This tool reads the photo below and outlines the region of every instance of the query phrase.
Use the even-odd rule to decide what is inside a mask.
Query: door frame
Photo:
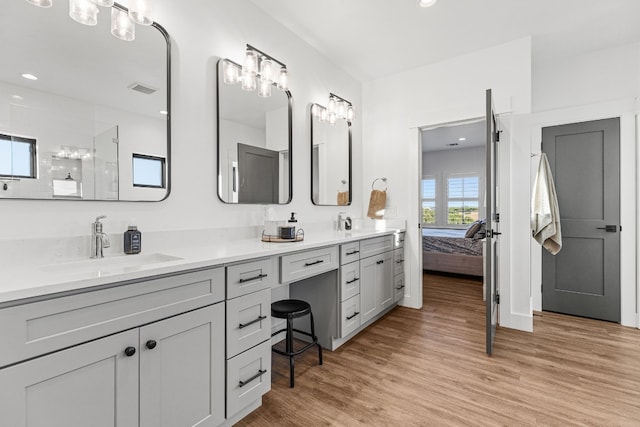
[[[636,309],[640,301],[637,283],[638,266],[636,261],[637,253],[637,199],[638,177],[637,173],[638,153],[636,146],[636,115],[639,110],[634,99],[626,99],[577,107],[545,111],[531,114],[530,144],[531,154],[539,154],[541,150],[542,128],[547,127],[616,117],[620,117],[620,224],[624,228],[620,235],[621,324],[625,326],[640,327],[640,320]],[[542,307],[541,283],[542,279],[542,248],[531,238],[530,263],[530,279],[533,311],[541,311]],[[532,191],[540,155],[531,157],[530,170],[530,197]],[[623,180],[625,176],[633,176],[632,180]]]
[[[414,204],[407,219],[407,228],[405,244],[405,273],[408,277],[405,283],[405,297],[401,305],[413,308],[421,308],[423,299],[422,279],[423,275],[422,264],[422,230],[416,226],[421,223],[421,196],[420,191],[422,168],[422,151],[421,130],[476,121],[486,117],[486,101],[484,91],[478,93],[477,102],[451,108],[417,113],[409,118],[409,130],[408,158],[418,159],[409,165],[411,176],[415,177],[410,184],[409,191]],[[499,313],[500,324],[522,330],[532,330],[532,319],[529,315],[520,317],[512,315],[510,298],[511,290],[511,262],[510,209],[510,142],[513,115],[511,97],[500,96],[495,99],[496,113],[499,118],[502,133],[499,147],[500,169],[499,198],[504,214],[501,218],[501,225],[505,233],[501,242],[499,252],[500,260],[499,283],[501,283]]]

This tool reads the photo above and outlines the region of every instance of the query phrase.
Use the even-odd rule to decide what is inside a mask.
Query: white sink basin
[[[153,253],[149,254],[125,255],[95,259],[88,259],[80,261],[46,265],[39,268],[43,273],[62,274],[74,276],[79,276],[100,277],[110,275],[137,271],[145,269],[151,266],[182,260],[182,258],[160,253]]]

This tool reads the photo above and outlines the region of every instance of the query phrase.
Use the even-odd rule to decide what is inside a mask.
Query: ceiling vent
[[[128,86],[129,89],[148,95],[155,93],[158,89],[152,87],[152,86],[144,84],[137,82],[135,82]]]

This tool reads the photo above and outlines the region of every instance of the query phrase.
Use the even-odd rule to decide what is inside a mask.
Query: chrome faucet
[[[95,221],[92,225],[91,248],[90,259],[104,258],[103,249],[106,248],[110,248],[110,242],[109,238],[107,234],[103,233],[103,224],[99,221],[107,217],[103,215],[104,216],[98,216]]]

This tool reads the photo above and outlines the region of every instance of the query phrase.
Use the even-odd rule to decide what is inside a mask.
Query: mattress
[[[464,237],[466,229],[423,229],[423,251],[428,252],[432,252],[478,256],[482,256],[483,241]]]

